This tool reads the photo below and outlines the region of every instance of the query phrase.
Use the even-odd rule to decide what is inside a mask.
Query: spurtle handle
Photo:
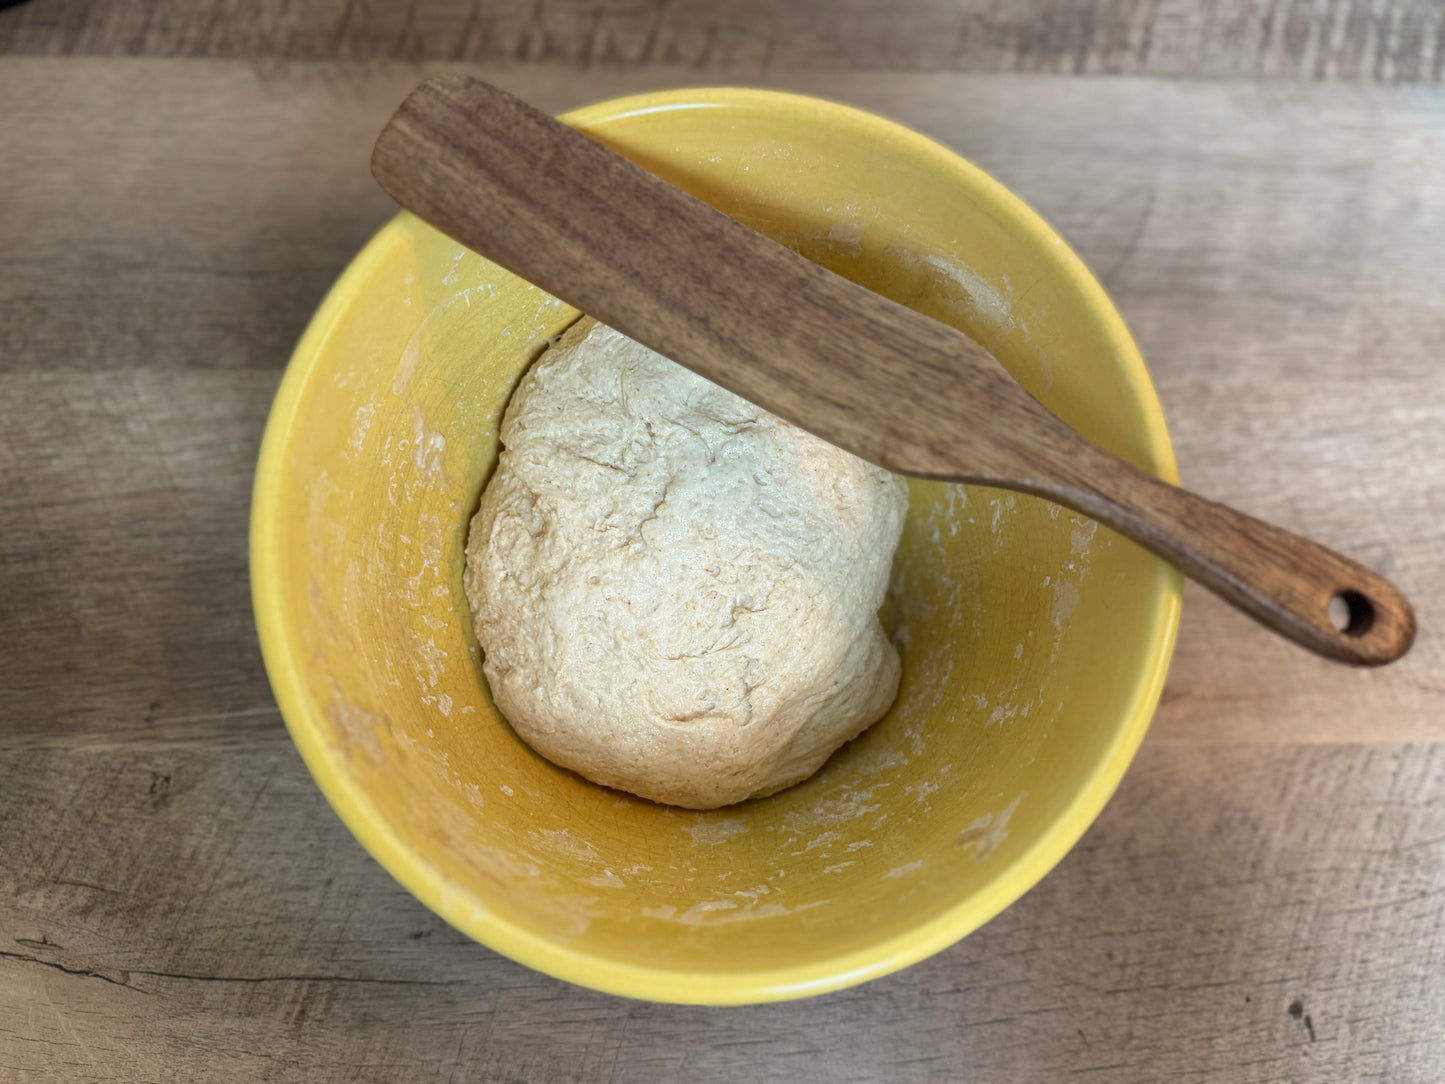
[[[1401,657],[1411,646],[1417,625],[1410,604],[1387,580],[1356,562],[1304,538],[1146,474],[1088,442],[1060,423],[1051,443],[1056,448],[1070,446],[1066,455],[1054,454],[1051,480],[1030,485],[1029,490],[1084,513],[1139,543],[1279,634],[1321,655],[1355,665],[1379,666]]]

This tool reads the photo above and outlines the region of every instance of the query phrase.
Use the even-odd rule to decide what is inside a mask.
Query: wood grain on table
[[[259,4],[37,0],[0,13],[0,1080],[983,1080],[1434,1081],[1445,1078],[1445,402],[1445,9],[1435,2],[1309,3],[1298,0],[839,3],[481,2]],[[1066,236],[1113,294],[1154,373],[1188,485],[1352,555],[1393,579],[1415,602],[1421,634],[1404,662],[1372,674],[1320,662],[1190,589],[1171,678],[1150,735],[1112,804],[1061,866],[997,920],[930,961],[856,989],[782,1006],[721,1010],[637,1004],[573,988],[516,966],[445,927],[368,858],[326,806],[285,735],[261,666],[250,614],[245,537],[252,467],[269,402],[293,343],[336,273],[392,210],[366,171],[371,141],[397,102],[426,73],[471,70],[552,111],[638,89],[717,82],[771,85],[836,98],[898,118],[957,149],[1018,192]]]

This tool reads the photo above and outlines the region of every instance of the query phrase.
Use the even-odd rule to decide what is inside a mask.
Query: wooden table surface
[[[1445,1078],[1445,119],[1445,8],[1435,0],[1029,0],[734,0],[478,0],[138,3],[38,0],[0,13],[0,1080],[498,1080],[1438,1081]],[[423,74],[460,65],[553,110],[642,88],[711,83],[768,84],[839,99],[893,116],[953,146],[1024,196],[1071,241],[1113,294],[1152,368],[1189,485],[1354,555],[1393,578],[1416,602],[1421,634],[1408,659],[1378,673],[1335,667],[1275,640],[1198,590],[1188,591],[1176,659],[1154,727],[1116,797],[1076,849],[1030,894],[970,938],[901,974],[801,1003],[721,1010],[634,1003],[567,986],[502,959],[440,923],[366,855],[327,807],[289,742],[268,687],[253,632],[245,557],[249,486],[266,410],[293,343],[335,274],[392,210],[366,172],[370,142],[389,111]]]

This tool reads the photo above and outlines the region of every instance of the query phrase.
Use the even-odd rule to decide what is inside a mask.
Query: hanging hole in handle
[[[1330,600],[1328,606],[1328,614],[1331,622],[1337,630],[1348,636],[1360,636],[1368,632],[1373,624],[1375,614],[1374,607],[1366,596],[1357,591],[1346,589],[1335,594]]]

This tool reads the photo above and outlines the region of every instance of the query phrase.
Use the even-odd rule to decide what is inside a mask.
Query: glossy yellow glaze
[[[461,584],[466,526],[497,455],[497,424],[515,380],[575,312],[402,214],[382,230],[338,281],[297,348],[274,405],[258,468],[251,533],[254,601],[268,671],[292,736],[323,791],[363,845],[413,893],[457,928],[525,964],[585,986],[646,999],[723,1004],[795,997],[843,987],[904,966],[951,944],[1015,900],[1057,862],[1097,815],[1132,757],[1158,700],[1178,620],[1180,579],[1172,569],[1076,515],[1030,498],[974,487],[916,483],[885,618],[904,651],[902,691],[892,713],[804,784],[774,797],[707,814],[665,808],[591,785],[535,756],[496,713],[487,694]],[[757,90],[691,90],[645,95],[583,109],[565,119],[726,211],[848,277],[960,327],[986,344],[1045,403],[1104,446],[1171,480],[1175,469],[1162,417],[1145,369],[1118,315],[1076,256],[1018,199],[946,149],[885,120],[834,104]]]

